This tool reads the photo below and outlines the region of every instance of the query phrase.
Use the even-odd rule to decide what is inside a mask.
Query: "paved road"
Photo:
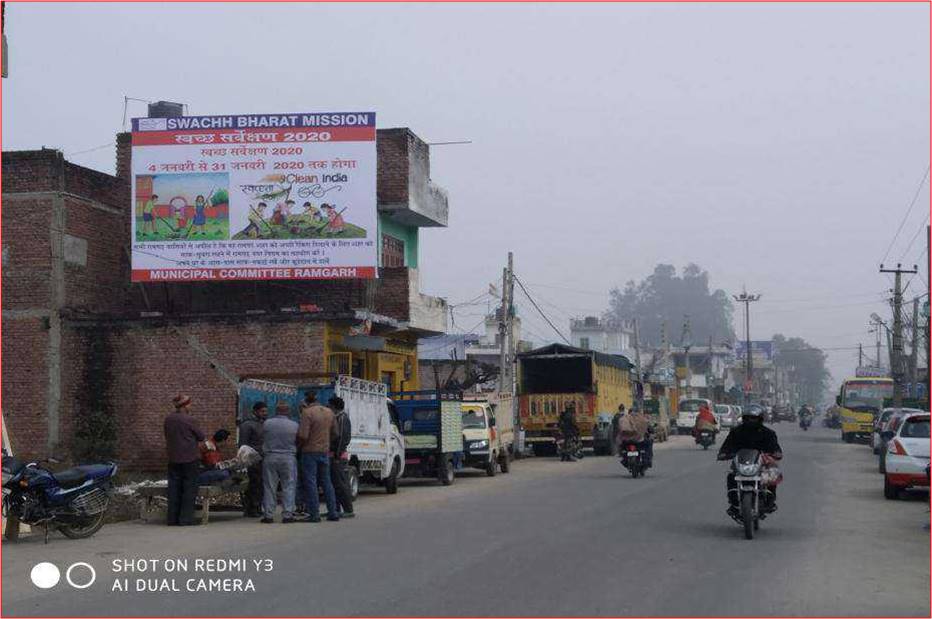
[[[927,500],[884,501],[873,455],[866,446],[841,444],[836,432],[819,428],[807,433],[783,423],[777,427],[787,457],[778,513],[764,522],[757,539],[745,541],[738,526],[724,515],[724,465],[682,437],[658,447],[655,467],[644,479],[631,480],[614,459],[589,457],[575,464],[533,459],[516,463],[511,474],[489,479],[479,473],[461,477],[448,489],[423,481],[407,482],[394,497],[375,490],[358,503],[359,518],[341,523],[261,525],[236,519],[219,519],[204,528],[171,529],[132,522],[106,527],[92,540],[72,541],[57,537],[47,546],[32,540],[2,547],[3,615],[449,615],[742,615],[929,616],[929,513]],[[109,571],[112,559],[190,557],[189,573],[131,574],[130,587],[136,578],[174,578],[182,590],[188,578],[251,578],[257,591],[236,593],[123,593],[110,591],[117,575]],[[45,592],[34,587],[27,576],[32,566],[43,559],[64,566],[83,560],[97,567],[99,579],[89,590],[77,591],[63,583]],[[268,558],[274,562],[272,573],[194,573],[193,557]]]

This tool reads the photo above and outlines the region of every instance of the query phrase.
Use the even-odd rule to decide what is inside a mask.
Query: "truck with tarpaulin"
[[[568,407],[575,409],[577,423],[584,446],[592,446],[594,429],[598,422],[599,414],[614,415],[621,403],[630,409],[634,397],[631,373],[632,364],[625,356],[602,353],[555,343],[517,355],[517,392],[520,424],[525,433],[525,441],[532,446],[535,455],[555,455],[557,447],[556,438],[560,413]]]
[[[436,390],[391,392],[391,397],[397,413],[399,428],[404,438],[405,448],[405,477],[435,477],[444,485],[450,485],[454,482],[456,469],[462,467],[464,445],[463,441],[462,396],[460,392]]]
[[[289,404],[292,419],[298,420],[305,391],[315,391],[319,402],[326,405],[332,395],[342,398],[352,426],[352,435],[347,451],[349,458],[348,472],[351,490],[355,498],[361,483],[380,485],[390,494],[397,493],[398,479],[404,474],[405,462],[404,440],[399,429],[394,403],[387,397],[387,389],[384,384],[344,375],[337,375],[331,379],[326,377],[310,381],[300,381],[297,385],[254,379],[241,381],[238,400],[238,419],[242,420],[256,402],[265,402],[272,415],[279,400]]]

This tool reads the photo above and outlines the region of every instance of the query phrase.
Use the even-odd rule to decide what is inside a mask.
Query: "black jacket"
[[[331,451],[336,458],[339,458],[342,453],[345,452],[351,440],[352,426],[348,415],[344,410],[335,414],[335,431],[331,439]]]
[[[246,413],[244,420],[239,424],[239,446],[247,445],[255,450],[260,454],[262,453],[263,437],[263,421],[250,411]]]
[[[719,450],[719,454],[732,455],[742,449],[755,449],[767,454],[782,454],[776,433],[762,424],[756,423],[743,423],[731,430]]]

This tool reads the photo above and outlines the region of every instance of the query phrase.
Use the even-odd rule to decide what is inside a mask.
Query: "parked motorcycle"
[[[731,467],[737,487],[732,491],[738,493],[738,509],[729,512],[733,519],[743,526],[746,539],[753,539],[754,532],[759,529],[760,523],[767,515],[775,510],[775,495],[769,488],[769,482],[773,481],[766,475],[765,466],[765,457],[760,451],[752,449],[741,449],[733,456]],[[726,455],[719,459],[728,459]]]
[[[631,473],[632,478],[643,476],[646,469],[646,454],[643,454],[638,443],[631,442],[627,442],[622,445],[620,457],[621,464]]]
[[[117,470],[117,464],[111,463],[78,466],[54,473],[35,462],[24,463],[12,456],[3,455],[2,461],[3,515],[11,522],[20,522],[33,526],[42,525],[45,530],[45,540],[47,544],[49,530],[56,528],[69,538],[78,539],[90,537],[102,527],[105,514],[111,498],[112,480]]]
[[[701,445],[704,450],[708,450],[709,447],[715,443],[715,433],[709,430],[700,430],[696,435],[695,440],[696,444]]]

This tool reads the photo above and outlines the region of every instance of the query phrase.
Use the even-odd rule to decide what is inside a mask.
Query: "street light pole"
[[[746,330],[746,373],[745,396],[745,406],[750,405],[750,396],[753,385],[753,371],[750,334],[749,309],[750,303],[758,301],[761,295],[749,295],[746,290],[740,295],[732,295],[737,302],[745,304],[745,310],[746,318],[745,322]]]

